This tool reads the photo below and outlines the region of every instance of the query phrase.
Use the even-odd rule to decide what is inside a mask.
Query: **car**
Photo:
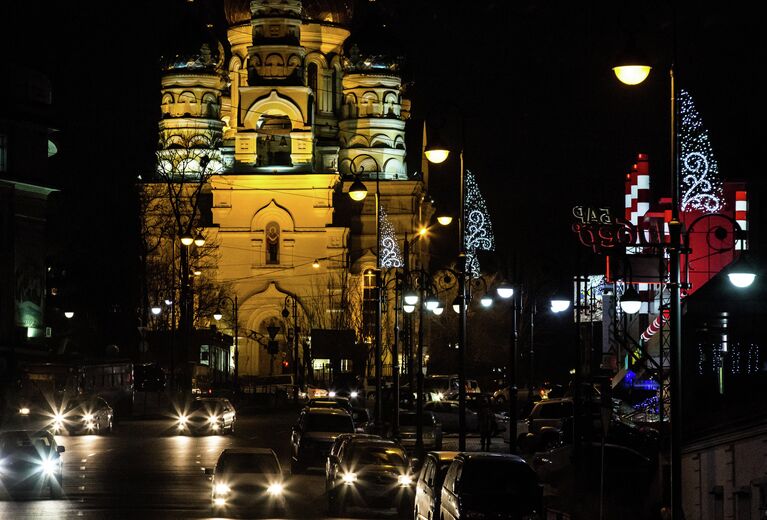
[[[221,452],[214,468],[205,468],[205,474],[212,480],[211,497],[213,514],[218,515],[246,510],[264,512],[274,516],[282,516],[286,513],[285,484],[281,467],[274,450],[265,448],[227,448]]]
[[[390,508],[394,506],[402,516],[412,510],[412,504],[414,481],[406,454],[403,448],[393,441],[381,439],[353,439],[342,446],[338,454],[330,461],[338,465],[338,469],[327,493],[329,515],[343,515],[348,505],[356,505],[372,508]]]
[[[443,441],[442,426],[432,412],[424,411],[422,419],[422,439],[424,448],[432,450],[441,450]],[[407,449],[412,449],[416,447],[417,425],[417,412],[401,410],[399,418],[399,441],[401,445]]]
[[[236,411],[228,399],[222,398],[199,397],[193,400],[188,407],[178,413],[176,420],[176,429],[179,434],[211,434],[234,433],[236,420]]]
[[[330,488],[332,482],[335,478],[336,473],[338,469],[338,455],[344,444],[354,439],[379,439],[383,438],[377,435],[355,433],[351,433],[337,435],[326,460],[326,468],[325,472],[326,476],[326,486],[325,484],[326,493]]]
[[[444,432],[457,432],[459,429],[459,401],[445,400],[424,403],[423,407],[424,411],[431,412],[440,423]],[[477,431],[478,427],[478,423],[477,414],[467,408],[466,413],[466,427],[468,431]]]
[[[308,408],[336,408],[344,410],[351,414],[353,413],[353,407],[349,399],[341,396],[335,396],[331,397],[327,397],[310,399],[305,406]]]
[[[440,508],[441,488],[448,469],[452,461],[459,453],[455,451],[431,451],[426,454],[416,481],[414,504],[414,520],[431,520],[435,518],[435,513],[439,513]]]
[[[344,433],[354,433],[354,425],[351,415],[344,411],[336,408],[306,408],[301,411],[296,425],[292,428],[291,437],[291,473],[296,474],[304,472],[308,467],[324,467],[330,450],[337,436]]]
[[[355,407],[352,412],[352,417],[355,427],[355,431],[358,433],[367,433],[371,431],[373,427],[373,422],[371,418],[370,413],[367,408]]]
[[[54,433],[67,432],[71,434],[85,433],[98,435],[112,432],[114,423],[114,410],[103,398],[96,396],[74,398],[66,404],[62,412],[53,414],[50,426]]]
[[[542,513],[542,487],[539,483],[536,474],[524,460],[514,455],[483,452],[479,453],[465,452],[457,455],[448,468],[440,493],[440,508],[438,516],[441,520],[535,518]]]
[[[0,484],[13,496],[25,494],[39,495],[48,490],[52,498],[61,498],[63,494],[63,465],[61,455],[65,450],[64,446],[58,445],[54,436],[49,430],[32,431],[24,430],[13,430],[0,433]]]

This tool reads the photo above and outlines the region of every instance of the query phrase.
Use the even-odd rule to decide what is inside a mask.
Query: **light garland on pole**
[[[494,251],[495,243],[492,224],[485,202],[475,178],[471,171],[465,170],[465,220],[464,224],[465,233],[464,242],[466,254],[466,272],[473,278],[480,278],[480,266],[476,254],[477,250]]]
[[[380,242],[379,246],[380,256],[380,263],[379,268],[398,268],[404,266],[404,261],[396,236],[394,228],[388,217],[388,216],[382,205],[379,208],[379,236]]]
[[[681,90],[679,97],[681,122],[680,128],[681,166],[682,193],[680,207],[682,211],[698,210],[707,213],[715,213],[722,209],[724,204],[722,183],[719,177],[718,166],[714,156],[707,129],[703,125],[702,120],[688,91]]]

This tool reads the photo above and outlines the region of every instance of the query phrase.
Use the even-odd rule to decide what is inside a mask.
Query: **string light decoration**
[[[681,127],[680,126],[682,194],[680,208],[683,211],[697,210],[706,213],[714,213],[722,209],[724,205],[723,190],[716,160],[714,156],[707,129],[703,125],[702,120],[690,94],[685,90],[681,90],[679,99],[680,105]]]
[[[475,178],[471,171],[465,170],[465,196],[464,205],[465,217],[464,230],[465,236],[464,243],[466,254],[466,272],[473,278],[480,278],[480,265],[476,254],[477,250],[494,251],[495,243],[491,220],[485,202]]]
[[[379,235],[380,239],[379,248],[380,253],[379,268],[398,268],[404,266],[404,262],[396,236],[394,228],[383,206],[379,206]]]

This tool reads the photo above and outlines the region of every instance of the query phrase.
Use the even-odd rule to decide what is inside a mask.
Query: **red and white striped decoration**
[[[743,190],[737,190],[735,193],[735,219],[743,232],[747,232],[748,210],[748,206],[747,191]],[[746,238],[737,241],[736,246],[736,250],[748,250],[748,244]]]
[[[656,318],[647,328],[641,335],[641,339],[646,342],[650,340],[650,338],[659,332],[664,324],[668,321],[670,314],[668,308],[656,317]]]

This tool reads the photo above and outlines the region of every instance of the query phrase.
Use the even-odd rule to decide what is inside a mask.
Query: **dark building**
[[[765,518],[767,514],[767,373],[767,329],[763,326],[767,319],[767,281],[760,275],[749,288],[737,288],[730,283],[725,272],[721,272],[685,301],[683,360],[683,399],[684,435],[682,464],[684,508],[687,518],[724,518],[747,519]],[[764,265],[758,261],[753,261],[754,266]]]

